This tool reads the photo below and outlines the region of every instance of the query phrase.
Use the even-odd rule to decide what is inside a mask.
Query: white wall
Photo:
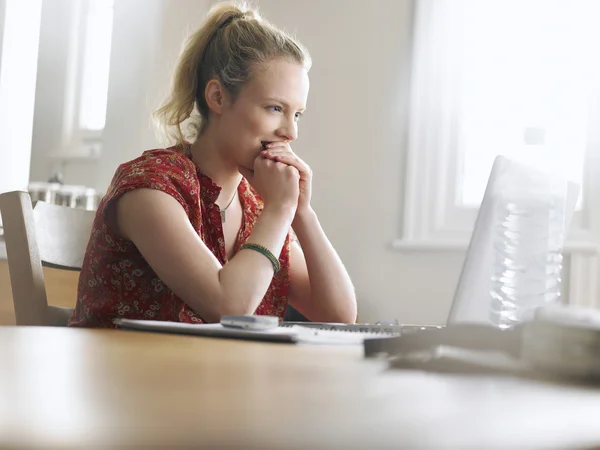
[[[38,67],[38,75],[36,88],[35,107],[30,175],[31,181],[47,181],[57,166],[57,160],[51,156],[60,153],[64,144],[63,139],[63,131],[66,125],[64,115],[69,87],[65,74],[68,69],[67,65],[69,49],[74,43],[70,42],[72,22],[76,19],[72,0],[44,0],[42,4],[42,18],[40,30],[40,37]]]

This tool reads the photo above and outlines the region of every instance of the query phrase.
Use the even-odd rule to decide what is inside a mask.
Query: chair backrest
[[[48,306],[42,266],[71,270],[80,270],[90,234],[95,212],[56,205],[38,201],[33,207],[29,193],[20,191],[14,191],[0,194],[0,210],[2,217],[15,314],[16,325],[38,325],[65,326],[73,309]]]

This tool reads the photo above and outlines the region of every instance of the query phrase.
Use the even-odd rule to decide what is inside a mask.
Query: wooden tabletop
[[[114,330],[18,327],[0,327],[0,448],[202,448],[288,449],[315,448],[584,448],[600,443],[600,388],[567,386],[499,377],[474,377],[388,370],[383,362],[363,360],[361,348],[304,346],[261,343]]]

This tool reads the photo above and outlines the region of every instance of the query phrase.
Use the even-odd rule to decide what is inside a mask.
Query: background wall
[[[28,182],[30,169],[32,130],[33,125],[39,36],[42,4],[40,0],[31,1],[27,4],[0,0],[0,172],[0,192],[26,188]]]
[[[300,137],[293,147],[311,166],[315,174],[313,204],[327,233],[347,266],[357,288],[361,320],[398,319],[404,322],[427,323],[445,321],[463,258],[462,252],[401,253],[391,250],[391,242],[399,235],[402,209],[402,191],[405,157],[411,33],[413,6],[412,0],[302,0],[257,0],[262,16],[294,33],[310,50],[313,60],[308,110],[300,125]],[[199,24],[212,2],[207,0],[118,0],[115,6],[114,32],[104,150],[100,161],[68,165],[64,175],[71,182],[92,181],[100,191],[106,188],[118,164],[139,155],[141,151],[159,145],[150,124],[150,114],[166,92],[171,71],[187,32]]]
[[[52,156],[57,154],[63,144],[63,133],[66,129],[63,114],[66,108],[69,90],[68,81],[64,76],[64,71],[68,70],[66,61],[73,45],[70,39],[70,34],[61,30],[69,30],[76,12],[71,0],[44,0],[42,4],[42,19],[40,29],[40,35],[38,69],[36,88],[34,123],[33,128],[30,179],[38,181],[49,179],[58,161]]]

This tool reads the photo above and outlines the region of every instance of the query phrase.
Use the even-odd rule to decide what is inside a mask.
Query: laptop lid
[[[564,236],[569,228],[579,196],[579,185],[565,179],[538,170],[502,156],[498,156],[493,164],[481,205],[479,209],[448,319],[448,324],[461,323],[474,323],[491,324],[491,279],[494,259],[493,238],[498,225],[500,204],[508,194],[551,195],[564,202]]]

